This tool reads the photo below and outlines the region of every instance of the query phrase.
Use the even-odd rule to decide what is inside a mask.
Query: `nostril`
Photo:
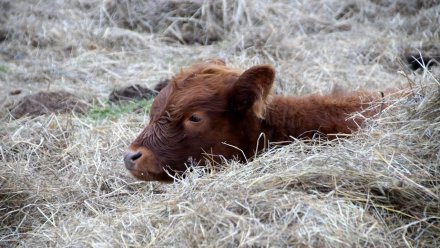
[[[141,157],[142,155],[142,153],[138,152],[136,153],[134,153],[129,155],[131,160],[134,161]]]
[[[141,157],[142,155],[142,153],[138,152],[127,152],[124,157],[124,163],[127,169],[132,169],[135,165],[135,161]]]

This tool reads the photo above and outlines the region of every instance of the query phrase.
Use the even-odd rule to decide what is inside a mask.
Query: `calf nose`
[[[135,165],[135,161],[141,157],[142,155],[142,153],[140,152],[127,152],[124,157],[124,163],[126,168],[129,169],[133,169],[133,168]]]

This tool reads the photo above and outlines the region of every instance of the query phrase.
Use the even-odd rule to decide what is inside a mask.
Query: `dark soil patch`
[[[150,99],[157,95],[157,91],[144,87],[140,85],[136,84],[137,85],[134,85],[115,90],[112,91],[109,97],[109,101],[115,103],[125,102],[130,101],[135,101],[145,99],[149,100]]]
[[[416,70],[423,67],[424,66],[428,69],[429,69],[433,66],[438,66],[440,62],[440,55],[438,56],[425,56],[418,54],[412,54],[414,55],[410,55],[406,56],[406,60],[412,70]]]
[[[11,95],[18,95],[22,93],[22,90],[20,89],[16,89],[18,90],[13,90],[8,93]]]
[[[433,7],[439,5],[439,1],[437,0],[410,0],[412,1],[404,0],[371,0],[369,1],[380,6],[387,7],[389,7],[392,12],[394,13],[398,13],[404,15],[413,15],[417,14],[420,10],[432,8]]]
[[[341,9],[335,17],[336,20],[346,20],[351,18],[356,14],[360,12],[360,11],[359,7],[355,4],[354,3],[345,6]]]
[[[61,91],[55,92],[41,92],[23,97],[15,106],[10,109],[11,115],[16,118],[20,118],[27,115],[32,116],[37,116],[54,113],[68,113],[72,112],[83,113],[87,108],[87,104],[79,99],[75,96],[67,92]]]
[[[167,86],[170,81],[169,79],[165,79],[161,81],[155,86],[154,90],[158,92],[160,92],[163,88]]]
[[[111,92],[109,97],[109,101],[113,103],[117,103],[131,101],[136,101],[145,99],[148,100],[154,98],[163,88],[167,86],[170,81],[169,79],[164,79],[157,84],[154,88],[154,90],[149,89],[138,84],[118,89]]]

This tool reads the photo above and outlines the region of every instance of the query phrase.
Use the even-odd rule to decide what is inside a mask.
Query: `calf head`
[[[236,158],[241,160],[253,155],[260,132],[260,126],[273,82],[275,73],[271,66],[266,65],[254,66],[242,73],[236,70],[226,67],[223,61],[215,60],[195,65],[180,72],[170,82],[154,99],[150,112],[150,122],[129,147],[124,159],[126,168],[137,178],[143,180],[172,181],[172,176],[180,174],[186,170],[186,162],[190,159],[201,165],[205,164],[207,158],[219,162],[222,157],[228,159]]]

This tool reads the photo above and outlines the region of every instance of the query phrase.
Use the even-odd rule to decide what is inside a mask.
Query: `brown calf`
[[[380,98],[380,94],[363,92],[347,93],[335,93],[327,96],[313,95],[301,97],[270,95],[275,75],[274,69],[268,65],[254,66],[242,73],[237,70],[226,67],[223,61],[215,60],[205,63],[194,65],[176,75],[154,100],[150,113],[150,122],[129,147],[124,159],[126,168],[137,178],[143,180],[172,181],[171,175],[178,175],[185,171],[188,159],[204,164],[206,155],[215,160],[220,161],[219,155],[227,159],[235,159],[244,160],[253,156],[270,142],[288,141],[294,138],[311,138],[318,134],[333,138],[338,134],[348,134],[357,129],[362,122],[361,118],[347,118],[353,113],[370,107],[373,101]],[[377,112],[377,108],[366,112],[363,115],[370,116]]]

